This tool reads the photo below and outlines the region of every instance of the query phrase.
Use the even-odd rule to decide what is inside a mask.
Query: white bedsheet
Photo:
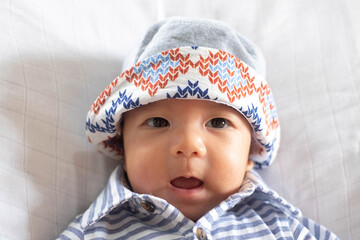
[[[267,78],[274,92],[282,128],[282,141],[277,161],[268,169],[260,172],[270,185],[291,202],[302,209],[303,213],[331,229],[342,239],[360,239],[360,31],[359,2],[355,0],[313,0],[293,1],[285,0],[269,1],[175,0],[143,1],[139,0],[115,1],[45,1],[5,0],[0,3],[0,239],[54,239],[76,215],[84,211],[105,185],[109,174],[117,163],[102,156],[88,143],[84,133],[85,117],[91,103],[97,96],[120,72],[122,61],[138,37],[151,24],[164,17],[176,15],[194,17],[219,19],[227,23],[252,40],[263,50],[268,64]]]

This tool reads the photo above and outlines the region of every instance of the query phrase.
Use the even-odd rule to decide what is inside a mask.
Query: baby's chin
[[[172,194],[171,196],[163,197],[168,203],[172,205],[176,208],[186,217],[194,222],[198,221],[202,217],[210,211],[217,206],[224,200],[229,196],[221,196],[205,195],[207,194],[196,196],[191,196],[191,198],[181,198],[183,199],[177,198]]]
[[[175,206],[183,215],[194,222],[198,221],[201,218],[211,210],[221,203],[221,201],[217,202],[206,202],[202,202],[195,204],[175,203],[176,204],[169,203]]]

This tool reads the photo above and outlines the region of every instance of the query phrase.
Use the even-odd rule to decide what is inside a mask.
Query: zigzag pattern
[[[173,81],[178,78],[179,74],[186,74],[190,67],[194,67],[194,65],[190,59],[190,53],[185,56],[180,53],[180,48],[174,49],[163,52],[138,63],[134,67],[127,71],[123,72],[120,76],[125,78],[128,82],[133,83],[136,87],[140,87],[144,91],[148,91],[150,96],[154,96],[159,88],[165,88],[169,80]]]
[[[97,121],[95,125],[91,123],[89,117],[87,121],[86,120],[86,124],[85,126],[86,130],[87,130],[93,133],[98,132],[104,132],[113,133],[112,129],[109,129],[109,126],[103,127],[99,126],[98,122],[97,124]],[[91,143],[91,140],[90,141]]]
[[[272,93],[268,94],[264,97],[263,109],[264,108],[264,106],[265,104],[265,109],[264,109],[263,110],[267,117],[266,122],[268,128],[267,129],[266,135],[268,135],[270,131],[274,130],[275,129],[279,126],[279,122],[277,119],[277,112],[273,103],[274,103],[274,99]],[[268,91],[270,92],[270,90]]]
[[[248,81],[244,80],[243,76],[249,76],[244,74],[240,69],[235,66],[235,62],[231,58],[226,55],[224,56],[219,52],[215,54],[211,54],[208,58],[204,59],[201,57],[199,62],[202,64],[198,64],[199,66],[199,73],[203,76],[208,76],[209,81],[213,84],[217,84],[219,91],[226,94],[230,102],[234,102],[235,98],[239,99],[242,97],[246,97],[247,94],[251,95],[256,88],[253,82],[254,78],[252,79],[248,77]]]
[[[243,108],[240,108],[239,111],[243,113],[245,117],[246,117],[253,120],[253,122],[251,122],[252,128],[253,126],[254,131],[262,131],[261,126],[261,117],[260,119],[259,115],[257,111],[259,109],[252,104],[252,108],[250,109],[249,105],[247,110],[243,110]]]
[[[118,77],[106,87],[104,91],[99,95],[97,99],[92,105],[90,109],[90,111],[92,111],[96,114],[99,112],[100,108],[100,106],[104,105],[105,102],[107,97],[108,97],[112,94],[111,93],[112,88],[116,87],[117,83],[118,83],[119,77]]]
[[[245,66],[242,61],[230,54],[220,50],[214,54],[209,50],[209,55],[206,59],[201,56],[199,62],[195,65],[199,66],[199,73],[203,76],[208,76],[209,81],[213,84],[217,84],[219,91],[223,93],[226,93],[228,98],[231,103],[238,99],[244,98],[248,95],[252,95],[255,91],[258,94],[260,103],[262,104],[262,109],[265,115],[265,122],[268,127],[266,135],[268,135],[270,131],[279,125],[278,121],[273,117],[277,114],[271,112],[275,111],[274,106],[271,102],[265,100],[271,93],[269,85],[261,83],[260,87],[256,87],[254,83],[255,77],[250,77],[248,70],[248,66]],[[266,103],[270,103],[269,107]],[[271,115],[269,120],[268,115]]]
[[[134,102],[132,99],[132,95],[131,93],[128,97],[126,94],[126,90],[122,93],[119,90],[119,96],[117,100],[112,102],[112,106],[108,109],[110,110],[105,110],[105,112],[106,118],[101,119],[101,120],[105,126],[106,127],[101,127],[96,121],[96,124],[91,124],[90,119],[87,120],[86,125],[86,130],[88,130],[93,133],[96,132],[110,133],[114,133],[116,131],[113,117],[115,114],[118,106],[122,105],[126,109],[130,109],[135,108],[140,106],[139,98],[137,98]]]
[[[210,99],[210,97],[208,95],[208,89],[202,90],[199,86],[198,88],[199,81],[192,83],[192,82],[188,80],[188,86],[183,89],[182,90],[179,86],[178,88],[178,92],[172,96],[168,93],[167,94],[167,98],[187,98],[188,96],[189,93],[190,95],[191,96],[195,96],[199,99]]]
[[[249,67],[240,60],[228,53],[219,50],[215,52],[209,51],[206,57],[200,55],[195,63],[190,60],[190,53],[184,54],[180,53],[180,48],[162,52],[140,62],[130,69],[125,71],[108,86],[100,95],[90,109],[96,114],[98,113],[100,108],[111,94],[111,90],[118,84],[119,80],[125,80],[131,83],[145,91],[151,96],[155,95],[159,88],[165,88],[169,81],[174,81],[178,78],[180,74],[185,75],[190,68],[197,69],[202,76],[207,77],[210,83],[216,85],[221,93],[225,93],[230,103],[256,93],[262,106],[262,110],[265,115],[264,121],[267,126],[267,134],[280,125],[276,117],[276,111],[272,103],[273,101],[269,85],[265,83],[261,82],[260,86],[255,86],[255,77],[249,74]],[[178,87],[178,92],[173,97],[184,98],[189,94],[204,99],[208,92],[204,93],[200,88],[197,88],[198,82],[194,83],[189,82],[189,87],[182,89]],[[195,51],[198,47],[192,47]],[[110,117],[107,123],[110,124]]]
[[[267,157],[267,159],[261,163],[255,162],[254,161],[255,166],[257,169],[261,169],[265,166],[269,166],[270,162],[273,157],[273,154],[275,146],[274,145],[277,140],[275,137],[271,143],[269,143],[265,144],[258,139],[258,141],[266,150],[266,152],[270,153]]]
[[[261,120],[262,120],[259,116],[258,112],[258,108],[256,107],[252,104],[252,106],[250,109],[249,105],[247,110],[243,110],[243,108],[240,108],[239,111],[243,113],[246,118],[254,120],[251,122],[252,128],[253,128],[255,132],[262,131],[261,126]],[[265,165],[265,166],[269,165],[269,163],[272,158],[272,153],[274,149],[274,144],[275,140],[271,143],[265,144],[258,140],[261,145],[265,148],[266,152],[269,152],[270,154],[265,162],[262,163],[257,165],[257,168],[260,168]]]

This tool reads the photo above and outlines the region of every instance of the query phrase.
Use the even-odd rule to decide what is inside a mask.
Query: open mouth
[[[173,186],[180,189],[193,189],[198,188],[202,186],[203,186],[203,181],[200,180],[196,178],[192,177],[188,178],[182,177],[178,177],[170,182],[172,186]]]

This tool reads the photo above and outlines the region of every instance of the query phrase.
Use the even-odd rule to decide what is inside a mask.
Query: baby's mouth
[[[184,177],[178,177],[170,182],[172,186],[177,187],[175,188],[186,189],[193,189],[201,187],[203,185],[203,181],[200,180],[196,178],[192,177],[188,178]]]

